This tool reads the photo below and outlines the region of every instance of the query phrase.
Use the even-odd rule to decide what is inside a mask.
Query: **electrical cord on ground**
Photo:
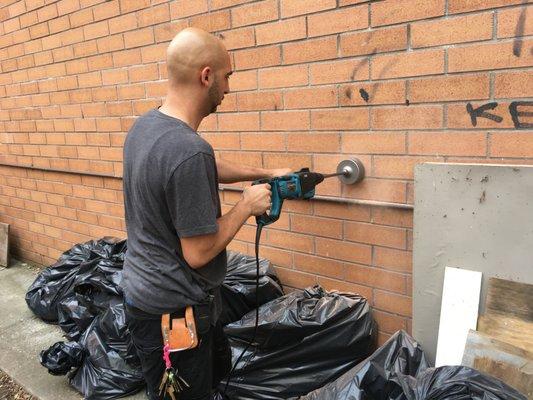
[[[222,394],[224,398],[232,375],[236,367],[252,343],[256,345],[258,344],[254,343],[258,329],[259,307],[259,299],[258,295],[259,289],[259,276],[260,272],[259,265],[259,248],[260,238],[263,226],[262,222],[257,224],[255,243],[256,269],[256,290],[255,297],[256,309],[254,332],[251,340],[247,344],[237,359],[230,371]]]

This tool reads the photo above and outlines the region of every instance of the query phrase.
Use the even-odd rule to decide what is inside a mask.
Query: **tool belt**
[[[171,318],[170,314],[162,314],[161,326],[164,343],[169,345],[171,352],[187,350],[194,348],[198,345],[198,337],[194,315],[193,307],[189,306],[185,308],[185,315],[181,318]]]
[[[169,346],[171,352],[182,351],[192,349],[198,346],[199,339],[209,331],[211,323],[211,309],[213,298],[211,295],[207,302],[193,306],[187,306],[181,313],[167,314],[163,314],[161,320],[161,325],[163,340],[164,344]]]

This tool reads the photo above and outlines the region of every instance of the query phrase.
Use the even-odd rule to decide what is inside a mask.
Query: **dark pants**
[[[199,344],[195,349],[169,353],[172,365],[191,387],[180,393],[179,400],[210,400],[212,396],[212,391],[229,372],[231,368],[231,352],[227,338],[223,331],[222,327],[219,323],[215,326],[210,326],[207,332],[199,333]],[[147,384],[147,394],[150,400],[159,400],[165,398],[159,396],[159,386],[165,369],[165,365],[162,356],[163,340],[161,330],[161,316],[146,313],[125,303],[126,321],[132,337],[134,345],[141,362],[143,374]]]

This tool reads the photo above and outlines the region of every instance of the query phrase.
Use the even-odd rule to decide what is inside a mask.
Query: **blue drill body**
[[[272,193],[272,202],[270,212],[256,217],[257,224],[265,226],[274,222],[279,218],[284,200],[297,199],[309,199],[315,196],[315,187],[318,183],[322,182],[324,178],[323,174],[310,172],[308,168],[304,168],[298,172],[279,177],[254,181],[252,185],[266,183],[270,184]]]

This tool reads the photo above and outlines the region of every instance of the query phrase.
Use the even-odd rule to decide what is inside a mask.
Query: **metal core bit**
[[[353,159],[347,159],[342,161],[338,164],[336,173],[328,174],[324,174],[324,178],[330,178],[328,177],[338,176],[340,181],[345,184],[354,184],[361,181],[365,175],[365,171],[363,163],[359,159],[355,158]]]

